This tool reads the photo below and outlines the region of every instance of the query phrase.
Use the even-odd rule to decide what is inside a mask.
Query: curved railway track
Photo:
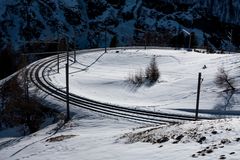
[[[176,123],[184,121],[193,121],[194,117],[193,116],[173,114],[158,112],[156,112],[145,110],[128,108],[110,104],[104,103],[99,102],[70,93],[69,100],[71,105],[77,106],[85,109],[103,114],[116,117],[124,118],[140,122],[157,124],[162,123]],[[52,96],[62,101],[66,101],[66,94],[64,90],[58,88],[51,83],[47,78],[49,73],[48,69],[52,68],[57,62],[56,56],[51,56],[51,57],[40,60],[30,65],[28,69],[28,74],[31,81],[36,86],[43,91]],[[62,63],[66,57],[63,53],[60,57]],[[89,51],[84,51],[86,52],[97,51],[95,50],[91,50]],[[198,119],[207,119],[202,117],[201,117]],[[99,51],[103,51],[100,48]]]

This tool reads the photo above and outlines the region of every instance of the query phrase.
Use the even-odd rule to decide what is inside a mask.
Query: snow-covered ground
[[[220,89],[215,85],[214,81],[219,68],[224,67],[225,70],[229,72],[229,75],[235,79],[237,89],[239,86],[239,66],[240,54],[205,54],[193,52],[188,52],[184,50],[162,50],[158,49],[138,50],[134,49],[130,50],[118,49],[120,50],[112,50],[105,54],[101,51],[93,52],[86,54],[80,54],[77,58],[77,63],[71,65],[70,70],[70,92],[75,94],[102,102],[114,104],[122,106],[152,110],[159,110],[167,112],[179,113],[179,111],[185,111],[194,112],[196,100],[198,73],[202,71],[202,78],[204,79],[201,86],[200,107],[201,112],[209,112],[214,113],[224,109],[226,107],[229,110],[239,110],[238,95],[236,91],[232,98],[231,105],[225,107],[225,96],[219,94],[225,89]],[[153,86],[149,87],[144,86],[139,88],[130,85],[126,81],[131,74],[135,74],[141,70],[144,72],[152,58],[154,54],[161,74],[160,80]],[[52,83],[60,88],[65,88],[65,70],[61,69],[59,74],[53,74],[50,78]],[[97,58],[99,60],[89,67],[86,67],[96,61]],[[204,69],[204,65],[207,67]]]
[[[202,159],[200,160],[226,159],[237,160],[240,156],[240,129],[239,125],[240,121],[238,118],[209,121],[191,122],[186,122],[182,124],[162,125],[156,126],[136,123],[119,118],[108,117],[85,110],[70,105],[73,118],[70,122],[65,125],[56,132],[59,124],[53,124],[33,134],[23,137],[15,137],[9,133],[16,131],[17,128],[5,132],[0,132],[0,160],[14,160],[18,159],[35,160],[61,160],[65,159],[74,160],[130,160],[134,159],[143,160],[149,159],[154,160],[160,159],[167,160],[175,159],[179,160]],[[78,55],[77,59],[78,63],[71,65],[70,70],[71,74],[70,79],[70,91],[75,94],[103,102],[115,104],[130,107],[135,107],[152,110],[163,110],[167,112],[180,113],[194,109],[195,104],[198,72],[202,72],[204,80],[202,84],[201,100],[200,106],[201,110],[209,112],[216,109],[217,105],[224,104],[223,97],[219,97],[219,93],[223,90],[216,87],[214,83],[214,79],[219,67],[224,67],[236,81],[236,90],[227,113],[238,113],[239,104],[237,100],[239,84],[239,54],[224,55],[216,54],[203,54],[178,50],[159,50],[155,49],[145,50],[129,50],[117,49],[104,54],[97,51]],[[158,83],[151,87],[131,88],[126,81],[128,75],[146,67],[150,62],[153,55],[157,55],[157,62],[161,73],[161,77]],[[64,88],[65,84],[65,72],[62,68],[59,74],[54,73],[50,74],[49,80],[60,88]],[[48,96],[44,99],[51,103],[54,108],[65,112],[65,104]],[[202,68],[206,65],[206,69]]]
[[[92,116],[86,116],[88,117],[76,118],[67,124],[54,135],[56,125],[52,125],[29,136],[13,139],[6,138],[0,139],[0,160],[13,160],[20,159],[29,160],[66,160],[64,159],[73,160],[131,160],[133,159],[144,160],[148,159],[153,160],[163,159],[161,160],[170,160],[174,159],[181,160],[188,160],[195,159],[208,160],[224,158],[234,160],[238,160],[240,155],[240,134],[239,119],[196,122],[188,122],[182,125],[160,126],[144,126],[134,123]],[[7,140],[10,142],[2,148]]]

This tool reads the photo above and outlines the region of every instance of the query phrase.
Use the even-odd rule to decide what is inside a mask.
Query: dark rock
[[[226,127],[226,131],[231,131],[233,129],[227,128]]]
[[[195,154],[192,155],[193,158],[197,158],[197,155]]]
[[[206,137],[204,136],[200,138],[197,142],[201,144],[202,144],[202,142],[206,140]]]
[[[202,152],[201,156],[205,156],[207,154],[203,153]]]
[[[163,143],[169,141],[169,138],[164,136],[164,137],[161,138],[157,140],[157,143]]]
[[[206,152],[207,154],[208,152],[208,154],[213,152],[213,150],[212,149],[208,149]]]
[[[218,147],[214,146],[213,145],[213,149],[218,149]]]
[[[179,141],[185,136],[181,134],[182,135],[180,135],[177,137],[176,138],[177,141]]]
[[[228,139],[222,139],[221,142],[221,144],[228,144],[232,142]]]
[[[221,155],[219,159],[226,159],[225,155]]]

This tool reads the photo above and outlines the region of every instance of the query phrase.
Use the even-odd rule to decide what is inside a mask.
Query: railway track
[[[104,103],[99,102],[70,93],[69,100],[71,105],[77,106],[88,110],[107,115],[121,118],[125,118],[129,120],[137,121],[143,123],[159,124],[162,123],[178,123],[184,121],[194,121],[194,116],[184,115],[172,114],[138,109],[128,108],[120,106]],[[36,62],[29,66],[28,70],[28,74],[31,82],[35,85],[41,90],[54,97],[62,101],[66,102],[66,92],[62,89],[60,89],[50,82],[48,78],[49,69],[54,67],[57,62],[56,56],[51,56],[51,57],[40,60]],[[60,56],[61,62],[65,61],[66,56],[67,55],[63,54]],[[86,52],[97,51],[96,50],[84,51]],[[208,118],[199,117],[199,119],[206,119]],[[99,51],[103,51],[101,48]]]

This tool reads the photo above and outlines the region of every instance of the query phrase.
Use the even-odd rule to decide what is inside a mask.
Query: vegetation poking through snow
[[[200,156],[205,156],[212,153],[219,149],[223,148],[228,145],[235,143],[239,143],[240,139],[238,135],[239,129],[235,125],[239,123],[239,119],[223,119],[221,120],[202,121],[196,122],[188,122],[181,124],[176,124],[151,127],[144,128],[133,130],[132,132],[124,134],[120,139],[123,139],[127,143],[145,142],[155,144],[162,144],[158,147],[162,147],[165,145],[178,144],[176,143],[189,144],[194,143],[202,145],[203,143],[206,147],[204,149],[196,151],[197,152],[191,155],[194,159]],[[231,152],[230,155],[236,152]]]
[[[144,80],[145,78],[142,70],[139,71],[134,74],[130,74],[128,78],[128,82],[138,87],[140,87],[144,82]]]
[[[156,61],[156,57],[154,56],[151,61],[149,65],[146,69],[145,74],[146,79],[145,81],[150,85],[152,85],[156,83],[160,76],[160,74]]]
[[[141,87],[143,85],[149,86],[149,87],[154,85],[158,80],[160,77],[160,72],[157,65],[156,59],[155,55],[151,60],[151,61],[149,65],[145,70],[145,73],[141,70],[137,72],[134,74],[130,74],[127,81],[131,84],[135,85],[137,87]]]
[[[169,142],[173,144],[181,142],[182,143],[190,143],[195,142],[201,144],[209,142],[215,143],[219,141],[219,144],[227,144],[234,140],[238,138],[239,137],[234,137],[230,138],[233,140],[227,139],[223,139],[221,135],[231,133],[229,132],[234,130],[232,125],[231,124],[232,120],[225,119],[223,120],[201,121],[197,122],[188,122],[181,124],[175,124],[165,125],[154,127],[149,127],[145,129],[140,129],[143,131],[138,131],[138,129],[137,129],[132,132],[124,134],[120,139],[125,139],[127,144],[128,143],[143,142],[153,143],[151,144]],[[230,124],[228,125],[225,124]]]
[[[60,136],[52,137],[46,140],[46,142],[57,142],[62,141],[66,139],[69,139],[76,136],[77,135],[62,135]]]

